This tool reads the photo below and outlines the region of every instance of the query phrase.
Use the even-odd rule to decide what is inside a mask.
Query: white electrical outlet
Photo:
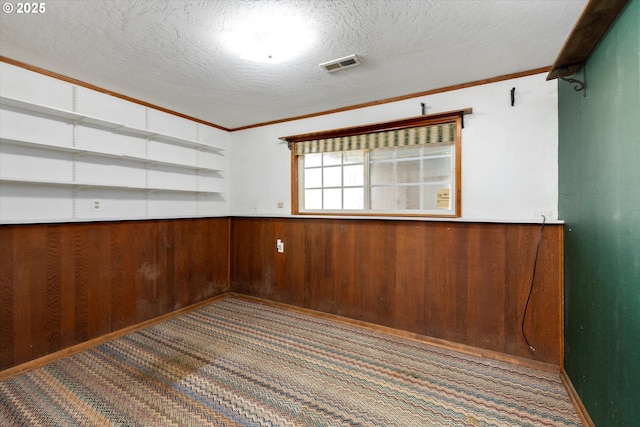
[[[277,252],[282,253],[284,253],[284,243],[281,239],[277,239],[276,244]]]
[[[91,207],[92,211],[100,211],[102,207],[102,201],[99,199],[95,199],[91,200]]]

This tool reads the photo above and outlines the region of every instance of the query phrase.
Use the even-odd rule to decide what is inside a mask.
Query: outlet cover
[[[542,220],[544,215],[545,220],[550,220],[552,215],[551,211],[541,210],[539,210],[534,212],[534,218],[540,220]]]

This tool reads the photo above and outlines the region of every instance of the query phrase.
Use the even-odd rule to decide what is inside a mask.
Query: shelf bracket
[[[573,85],[573,89],[578,92],[583,91],[583,97],[587,96],[586,95],[586,68],[582,67],[584,71],[584,81],[579,80],[568,75],[569,67],[561,67],[556,70],[558,78],[568,83]]]

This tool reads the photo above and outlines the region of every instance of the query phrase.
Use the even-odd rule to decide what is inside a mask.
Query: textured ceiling
[[[46,12],[39,14],[0,13],[0,55],[229,128],[234,128],[345,107],[548,66],[552,64],[585,4],[584,0],[296,0],[269,1],[265,0],[172,1],[159,0],[78,1],[46,0]],[[287,37],[304,41],[303,51],[295,57],[276,64],[255,62],[240,58],[228,45],[241,21],[249,19],[288,30]],[[363,65],[328,74],[317,64],[356,53],[362,59]],[[286,22],[270,23],[274,13]],[[293,23],[303,25],[297,30]]]

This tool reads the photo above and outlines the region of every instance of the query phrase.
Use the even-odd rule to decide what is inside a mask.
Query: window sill
[[[524,224],[541,224],[543,220],[535,218],[529,219],[479,218],[444,217],[424,216],[385,216],[363,215],[337,215],[295,214],[280,214],[258,213],[251,215],[231,215],[231,217],[236,217],[240,218],[244,217],[281,218],[308,219],[322,219],[331,220],[335,219],[344,220],[375,220],[398,221],[446,222],[473,223]],[[546,219],[545,225],[560,225],[564,224],[564,220],[554,219]]]

